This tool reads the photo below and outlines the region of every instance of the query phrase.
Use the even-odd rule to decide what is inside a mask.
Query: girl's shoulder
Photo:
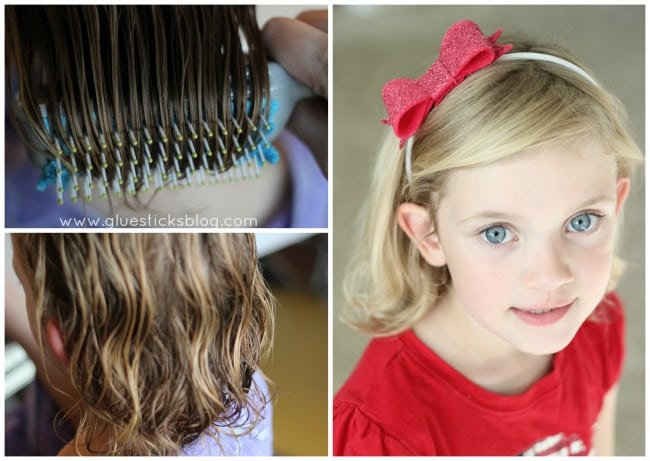
[[[373,456],[396,455],[408,456],[417,454],[409,450],[401,441],[400,433],[391,433],[390,427],[385,427],[371,415],[366,414],[362,407],[352,402],[339,400],[334,402],[333,421],[333,455],[338,456]]]
[[[625,319],[624,304],[616,292],[610,292],[603,299],[591,315],[584,323],[576,335],[572,344],[579,346],[583,346],[589,344],[593,351],[611,356],[612,352],[624,353]]]
[[[335,396],[335,404],[347,401],[359,403],[366,402],[378,393],[383,393],[387,387],[391,387],[396,376],[395,371],[403,366],[405,347],[404,337],[408,333],[403,333],[398,335],[373,339],[367,346],[355,368],[348,379]]]
[[[562,354],[568,369],[590,370],[593,377],[602,377],[598,380],[604,391],[608,390],[620,379],[625,353],[625,316],[623,303],[616,292],[611,292],[606,295],[590,317],[586,320],[570,344]]]
[[[181,456],[271,456],[273,452],[272,407],[269,390],[264,377],[256,372],[253,376],[253,384],[249,393],[249,406],[243,411],[238,420],[230,427],[221,426],[208,428],[197,440],[182,449]]]
[[[418,390],[413,389],[413,382],[421,382],[421,376],[415,377],[422,371],[420,365],[414,362],[408,338],[414,334],[409,330],[395,336],[372,339],[351,375],[334,397],[333,419],[334,455],[396,455],[435,454],[432,439],[427,438],[424,447],[418,436],[419,432],[411,430],[418,424],[420,414],[413,410],[419,406]],[[413,446],[418,446],[417,453],[413,452]]]
[[[600,323],[606,325],[624,325],[624,306],[623,302],[615,290],[605,295],[603,299],[594,311],[592,315],[589,319],[590,322],[595,323]]]

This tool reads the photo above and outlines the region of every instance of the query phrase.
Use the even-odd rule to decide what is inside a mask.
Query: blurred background
[[[334,311],[333,334],[333,391],[337,391],[351,372],[368,340],[351,331],[338,320],[344,301],[340,286],[353,243],[351,230],[367,192],[376,151],[384,128],[380,122],[386,115],[381,98],[381,88],[390,79],[400,77],[416,78],[426,70],[437,56],[442,37],[449,26],[461,19],[470,19],[478,23],[484,33],[489,35],[501,27],[506,35],[514,33],[542,42],[557,43],[567,48],[587,65],[599,82],[622,100],[629,113],[631,132],[639,145],[644,147],[645,55],[645,6],[514,6],[346,6],[333,7],[334,164],[334,234],[333,299]],[[632,192],[627,204],[622,255],[629,266],[618,290],[627,307],[627,357],[619,393],[616,454],[621,455],[643,455],[645,435],[645,311],[644,269],[645,233],[644,173],[642,167],[634,179]]]
[[[274,451],[277,456],[324,456],[328,455],[328,371],[327,252],[328,238],[326,234],[288,233],[260,233],[256,235],[263,273],[277,302],[274,343],[271,355],[262,368],[274,384],[275,396],[273,411]],[[5,415],[21,404],[25,388],[34,379],[35,367],[22,348],[5,336]],[[10,237],[7,233],[5,240],[5,275],[12,280],[16,278],[11,264],[12,254]]]
[[[257,234],[260,253],[266,255],[260,259],[265,277],[277,302],[275,334],[272,355],[263,369],[277,387],[277,395],[274,405],[274,444],[275,454],[281,456],[326,456],[328,452],[328,332],[327,289],[328,283],[327,252],[328,234],[279,234]],[[291,242],[286,246],[274,249],[267,255],[265,241]]]

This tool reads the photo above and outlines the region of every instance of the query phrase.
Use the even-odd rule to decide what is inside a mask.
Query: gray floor
[[[380,96],[381,87],[389,79],[403,76],[416,77],[426,70],[438,52],[439,44],[447,27],[459,19],[473,19],[488,34],[501,27],[513,32],[524,33],[540,41],[555,41],[569,48],[586,63],[601,82],[622,100],[628,110],[633,134],[640,146],[644,146],[644,68],[644,6],[448,6],[402,7],[334,6],[333,57],[334,93],[334,278],[333,385],[336,392],[354,366],[367,340],[358,336],[337,321],[343,299],[340,287],[344,269],[352,245],[351,230],[368,187],[373,158],[382,130],[379,122],[385,115]],[[633,191],[626,210],[626,227],[622,254],[628,263],[628,270],[618,290],[626,304],[628,323],[627,345],[628,353],[620,390],[617,432],[617,455],[644,455],[645,413],[644,256],[645,252],[644,175],[641,170],[635,179]]]

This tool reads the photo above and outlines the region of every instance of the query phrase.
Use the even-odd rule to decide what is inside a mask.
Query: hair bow
[[[512,45],[499,45],[495,43],[502,32],[501,28],[490,37],[484,36],[479,27],[473,21],[466,20],[455,23],[448,29],[443,39],[438,58],[428,70],[417,80],[402,78],[391,80],[384,85],[382,94],[389,118],[382,122],[392,126],[395,133],[400,139],[400,148],[416,132],[433,106],[439,103],[447,94],[470,74],[489,65],[512,48]]]

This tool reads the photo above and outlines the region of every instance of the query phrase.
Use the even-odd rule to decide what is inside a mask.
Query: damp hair
[[[202,158],[191,159],[187,149],[201,153],[208,147],[209,171],[225,172],[247,153],[243,150],[260,120],[267,120],[270,99],[267,59],[253,6],[219,5],[158,5],[142,6],[120,5],[28,6],[8,5],[6,9],[6,91],[10,100],[10,114],[14,125],[29,148],[51,159],[59,158],[68,171],[112,184],[115,179],[127,190],[127,179],[133,167],[144,170],[147,161],[156,167],[144,147],[166,152],[161,157],[165,173],[182,179],[201,164]],[[51,133],[42,120],[40,104],[46,105]],[[143,181],[136,181],[133,191],[140,191]],[[56,141],[52,133],[66,133]],[[175,151],[174,138],[181,147]]]
[[[30,283],[35,302],[36,340],[43,347],[42,331],[49,320],[57,322],[61,329],[65,350],[69,358],[71,383],[80,396],[81,423],[77,429],[77,438],[87,444],[105,429],[110,435],[107,455],[173,455],[205,433],[219,441],[219,434],[235,427],[240,434],[250,433],[262,416],[262,410],[268,399],[252,378],[271,347],[274,321],[274,303],[261,273],[257,259],[254,236],[249,234],[64,234],[13,234],[15,260]]]
[[[409,180],[405,173],[405,148],[400,149],[393,133],[387,130],[376,160],[369,196],[360,217],[361,227],[354,253],[347,269],[343,287],[346,300],[343,321],[358,331],[378,336],[398,333],[412,326],[447,292],[451,279],[447,267],[430,266],[420,254],[417,247],[399,227],[396,212],[401,203],[411,202],[425,207],[435,223],[437,205],[444,192],[446,175],[456,169],[495,162],[526,150],[589,134],[602,142],[606,151],[616,159],[618,177],[629,177],[644,157],[626,128],[626,114],[620,101],[603,88],[556,64],[526,60],[498,61],[471,75],[453,90],[429,114],[414,136],[412,162],[413,175]],[[558,56],[585,68],[567,52],[555,46],[540,46],[527,42],[503,39],[503,43],[514,43],[513,51],[533,51]],[[612,291],[624,267],[624,262],[615,256],[608,287]]]

